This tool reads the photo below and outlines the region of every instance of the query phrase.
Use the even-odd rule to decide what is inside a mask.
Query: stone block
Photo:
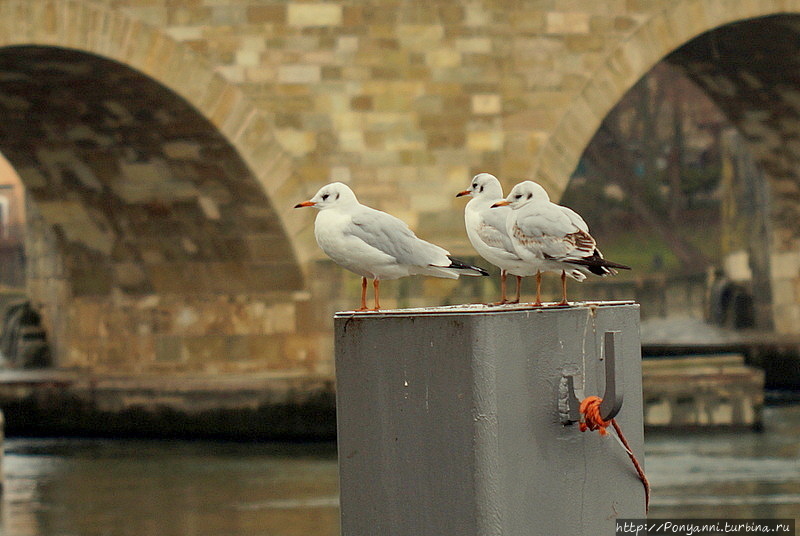
[[[72,292],[75,296],[102,295],[106,295],[111,291],[112,285],[112,274],[109,266],[105,265],[94,265],[96,266],[75,268],[70,271],[70,285]]]
[[[276,133],[276,139],[284,150],[291,155],[296,157],[303,156],[312,151],[316,146],[316,138],[313,132],[309,132],[300,130],[288,129],[282,129]]]
[[[244,237],[244,244],[249,258],[254,261],[263,261],[277,259],[287,259],[293,257],[292,246],[284,236],[268,234],[253,234]]]
[[[263,24],[267,23],[281,25],[286,22],[286,15],[287,9],[285,5],[265,5],[247,5],[246,12],[247,21],[253,24]]]
[[[590,14],[583,12],[548,12],[545,18],[545,31],[550,34],[561,34],[588,33],[590,29]]]
[[[292,2],[288,4],[287,21],[290,26],[304,27],[325,26],[338,26],[342,24],[343,14],[342,6],[338,4],[328,3],[302,3]]]
[[[311,84],[320,82],[321,78],[321,68],[319,65],[292,64],[280,66],[278,70],[278,79],[281,83],[288,84]]]
[[[484,115],[490,115],[502,113],[502,100],[500,94],[477,94],[471,96],[471,106],[473,114]]]
[[[467,148],[473,151],[499,151],[503,149],[504,143],[504,137],[502,132],[496,131],[472,131],[467,134]]]
[[[114,272],[114,282],[122,288],[128,291],[145,292],[149,287],[146,272],[139,263],[128,262],[126,263],[115,263],[113,268]]]
[[[252,335],[247,337],[248,351],[251,360],[260,364],[267,370],[287,370],[287,363],[283,353],[283,337],[274,335]]]
[[[492,51],[492,40],[487,37],[465,37],[456,39],[455,46],[458,51],[464,54],[490,54]]]
[[[228,355],[228,341],[229,337],[224,335],[206,335],[200,336],[185,337],[181,339],[181,351],[182,359],[192,366],[197,367],[202,367],[207,364],[226,360]]]
[[[792,279],[796,277],[800,274],[800,253],[794,251],[789,252],[777,252],[773,253],[770,265],[772,279]]]
[[[241,266],[238,268],[242,275],[242,283],[246,282],[243,288],[253,292],[267,292],[279,290],[294,290],[302,288],[302,274],[298,272],[296,264],[292,262],[272,262],[270,263],[254,263]]]
[[[261,60],[261,54],[259,50],[244,49],[246,50],[240,50],[236,52],[235,60],[237,65],[248,67],[254,67],[259,65]]]
[[[798,324],[800,326],[800,305],[793,303],[785,303],[783,304],[773,304],[774,315],[773,320],[776,333],[796,333]]]
[[[296,309],[293,303],[272,304],[266,312],[264,320],[264,328],[266,333],[291,333],[295,331],[297,326],[296,321]]]
[[[455,67],[461,64],[461,55],[459,51],[449,48],[439,48],[431,51],[427,52],[425,56],[427,65],[434,69],[445,69]]]
[[[403,48],[412,51],[427,52],[438,47],[444,36],[444,28],[439,25],[399,24],[395,30],[400,43]]]
[[[168,335],[160,335],[155,338],[155,361],[158,365],[160,363],[175,364],[185,361],[185,357],[182,351],[182,339],[180,336]]]

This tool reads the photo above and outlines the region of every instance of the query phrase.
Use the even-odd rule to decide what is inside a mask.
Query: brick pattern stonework
[[[419,234],[463,255],[473,255],[462,228],[463,202],[453,197],[477,171],[493,171],[508,186],[524,178],[537,178],[557,199],[599,122],[630,87],[656,63],[709,30],[752,18],[783,14],[773,22],[782,30],[796,25],[781,22],[800,11],[799,0],[613,0],[604,2],[537,0],[328,1],[218,0],[0,0],[0,109],[3,113],[0,148],[23,177],[43,223],[54,235],[31,246],[41,257],[59,256],[58,271],[35,260],[31,287],[56,328],[60,363],[103,369],[152,370],[237,370],[272,366],[274,355],[286,356],[286,368],[330,369],[329,312],[338,306],[351,307],[355,279],[330,269],[313,240],[312,213],[289,208],[332,179],[352,183],[362,201],[404,218]],[[773,143],[762,155],[778,197],[775,251],[790,256],[800,249],[800,231],[787,223],[797,212],[794,150],[777,151],[798,123],[790,113],[784,123],[761,119],[764,105],[753,102],[752,93],[772,96],[774,106],[796,106],[797,76],[783,80],[740,73],[733,77],[715,56],[695,61],[687,55],[686,69],[709,72],[707,88],[724,100],[749,86],[749,98],[740,100],[741,125],[755,145]],[[397,283],[386,304],[435,303],[480,295],[479,284],[417,280]],[[749,22],[743,22],[738,53],[753,53]],[[796,296],[780,310],[800,322],[800,299]],[[800,288],[798,267],[782,280]],[[784,67],[798,68],[787,57]]]

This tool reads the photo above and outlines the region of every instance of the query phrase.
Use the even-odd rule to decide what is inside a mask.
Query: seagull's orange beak
[[[311,201],[306,201],[299,203],[293,207],[295,208],[310,207],[315,205],[317,203],[315,203]]]
[[[456,197],[459,197],[472,194],[470,190],[465,190],[456,194]]]
[[[502,201],[497,202],[492,205],[491,208],[495,208],[503,206],[507,206],[510,205],[510,202],[506,200],[502,200]]]

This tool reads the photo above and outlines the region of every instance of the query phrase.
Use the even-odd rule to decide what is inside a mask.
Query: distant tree
[[[580,167],[587,183],[617,184],[624,195],[619,207],[634,212],[642,222],[660,236],[677,258],[684,270],[695,271],[705,268],[709,263],[708,257],[681,233],[688,207],[697,205],[696,199],[707,198],[719,184],[719,138],[724,117],[695,85],[670,66],[660,65],[633,87],[605,119],[585,151]]]

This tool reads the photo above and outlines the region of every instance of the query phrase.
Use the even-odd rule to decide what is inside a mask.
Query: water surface
[[[739,518],[800,518],[800,405],[765,408],[765,431],[761,433],[747,431],[685,434],[669,433],[649,433],[646,437],[646,472],[653,485],[651,517],[672,517],[693,518],[708,517]]]
[[[5,491],[2,504],[2,533],[9,536],[331,536],[339,535],[337,467],[334,444],[309,445],[155,441],[48,439],[8,439],[5,446]],[[648,433],[646,440],[646,471],[653,487],[652,517],[800,518],[800,405],[765,409],[765,433],[746,432],[687,434]]]
[[[10,439],[6,442],[5,470],[6,482],[2,512],[4,533],[8,536],[266,536],[333,536],[338,534],[338,485],[335,448],[332,444],[306,445],[114,440]]]

